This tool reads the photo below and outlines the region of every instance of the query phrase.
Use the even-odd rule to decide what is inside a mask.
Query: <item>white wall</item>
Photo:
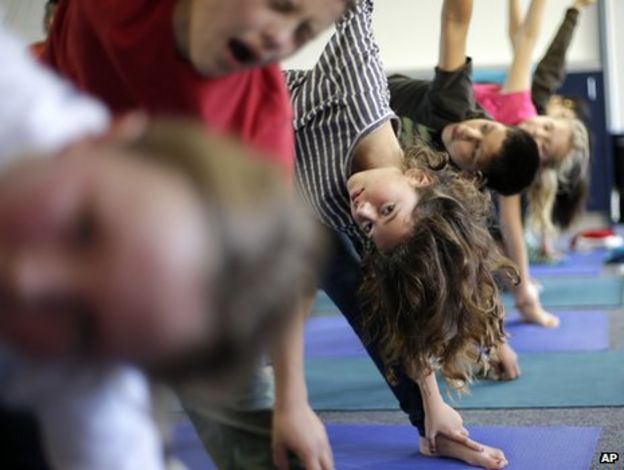
[[[624,134],[624,30],[621,25],[624,18],[624,2],[620,0],[604,0],[602,8],[604,26],[602,30],[604,40],[605,60],[605,79],[609,96],[607,106],[608,124],[612,133]]]
[[[34,42],[43,39],[43,24],[44,7],[47,0],[0,0],[0,20],[16,32],[25,40],[29,42]]]
[[[376,0],[375,27],[386,68],[395,71],[430,70],[436,60],[439,29],[439,17],[442,0]],[[506,33],[506,0],[476,0],[469,42],[469,51],[478,66],[504,66],[509,63],[510,53]],[[592,7],[583,13],[569,56],[571,68],[587,68],[594,69],[600,67],[600,56],[597,7]],[[0,9],[6,21],[26,40],[34,41],[42,37],[41,22],[45,0],[0,0]],[[542,37],[538,52],[542,53],[560,23],[565,7],[573,0],[549,0]],[[293,68],[306,68],[314,63],[331,33],[327,33],[285,64]],[[527,6],[530,0],[523,0],[523,5]],[[621,5],[624,0],[614,0]]]
[[[439,19],[442,0],[377,0],[375,7],[375,29],[385,66],[388,70],[399,71],[429,70],[435,64],[437,56],[439,29]],[[473,19],[469,38],[468,51],[473,57],[477,66],[507,66],[512,57],[507,37],[507,0],[475,0]],[[600,54],[597,9],[595,5],[583,12],[569,55],[569,66],[574,69],[595,69],[600,67]],[[558,27],[566,8],[572,0],[549,0],[548,2],[541,41],[537,49],[537,54],[543,53]],[[308,68],[315,62],[330,34],[328,33],[287,62],[286,66],[294,68]],[[523,6],[528,6],[530,0],[523,0]],[[614,0],[621,4],[623,0]]]

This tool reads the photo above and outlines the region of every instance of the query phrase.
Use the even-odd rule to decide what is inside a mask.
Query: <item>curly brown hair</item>
[[[411,379],[420,379],[439,368],[453,386],[463,389],[472,377],[472,372],[477,364],[488,363],[487,354],[481,353],[500,344],[504,337],[503,328],[504,313],[496,278],[504,274],[517,283],[517,272],[512,262],[502,256],[487,229],[486,221],[490,213],[490,196],[479,189],[479,182],[459,174],[447,165],[447,157],[420,145],[406,149],[405,170],[417,168],[427,172],[433,183],[418,190],[419,201],[413,213],[414,228],[408,239],[390,251],[383,252],[371,245],[363,256],[363,278],[360,294],[364,310],[364,328],[370,340],[379,342],[389,381],[393,379],[392,369],[402,364]]]

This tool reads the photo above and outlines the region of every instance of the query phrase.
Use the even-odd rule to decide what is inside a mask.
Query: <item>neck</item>
[[[395,134],[390,120],[380,127],[361,140],[355,150],[351,166],[351,174],[368,170],[386,167],[394,167],[403,168],[404,153]]]
[[[190,52],[189,36],[190,34],[190,0],[178,0],[174,8],[173,17],[172,22],[173,20],[174,39],[178,50],[184,57],[188,59]]]

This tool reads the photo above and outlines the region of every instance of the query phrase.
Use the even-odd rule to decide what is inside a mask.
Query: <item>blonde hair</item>
[[[577,187],[585,185],[589,177],[590,151],[589,135],[585,125],[577,118],[557,118],[564,119],[569,123],[571,131],[570,150],[562,160],[551,166],[540,169],[537,176],[529,188],[528,193],[529,206],[528,211],[528,227],[536,233],[549,238],[554,236],[557,232],[553,222],[553,208],[558,194],[574,191]],[[583,212],[584,198],[575,201],[576,207],[571,209],[577,216]]]
[[[215,340],[205,345],[190,345],[187,352],[153,368],[153,372],[170,380],[183,379],[208,372],[211,379],[237,377],[251,367],[291,314],[302,290],[316,286],[324,245],[319,227],[302,207],[284,180],[283,174],[260,159],[244,146],[218,136],[209,134],[203,126],[187,120],[160,119],[152,123],[142,137],[126,146],[138,157],[166,167],[182,175],[196,191],[201,201],[214,236],[210,241],[213,247],[206,269],[210,273],[206,291],[206,303],[211,314],[215,316]]]

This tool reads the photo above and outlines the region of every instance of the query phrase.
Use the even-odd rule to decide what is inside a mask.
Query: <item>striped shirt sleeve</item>
[[[336,24],[336,30],[314,68],[309,71],[287,71],[286,79],[292,96],[297,150],[297,185],[303,198],[314,210],[322,222],[345,233],[361,246],[363,242],[363,236],[351,217],[346,184],[350,171],[352,154],[360,140],[387,121],[396,118],[389,105],[390,95],[377,44],[372,29],[373,0],[362,0]]]

